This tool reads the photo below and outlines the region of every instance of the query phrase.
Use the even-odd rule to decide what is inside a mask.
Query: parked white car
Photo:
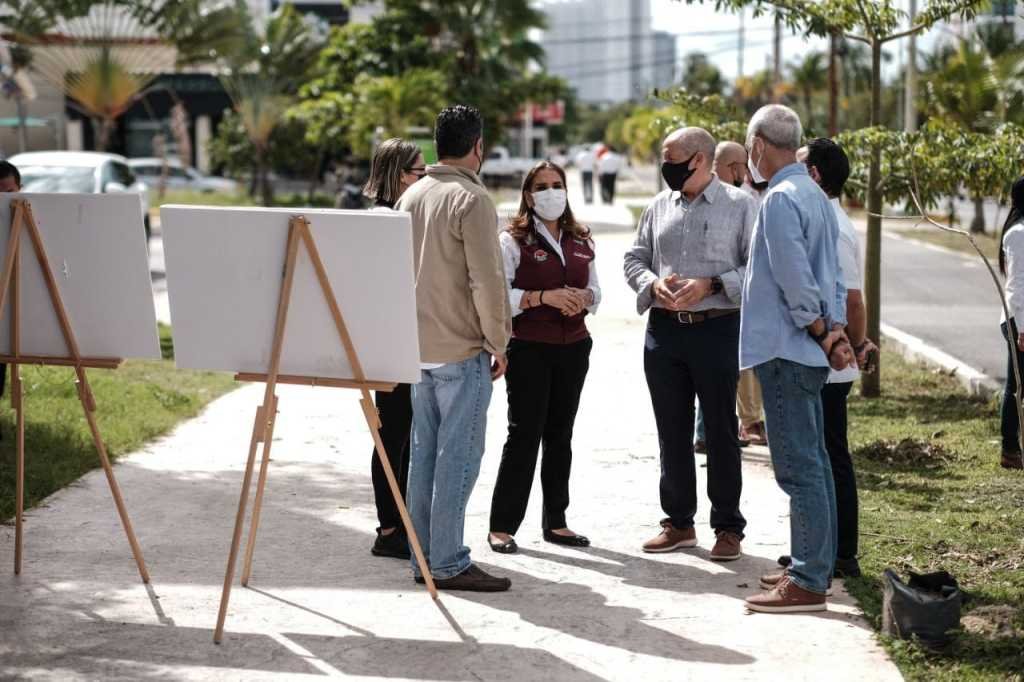
[[[527,173],[537,162],[536,160],[512,156],[507,148],[502,146],[494,146],[482,164],[480,175],[484,182],[495,186],[505,184],[518,187]]]
[[[45,193],[134,193],[139,195],[147,238],[150,234],[149,203],[146,185],[137,178],[124,157],[108,153],[86,152],[42,151],[18,154],[8,159],[20,172],[23,191]]]
[[[172,189],[181,189],[202,192],[212,192],[235,193],[239,190],[238,183],[233,180],[221,177],[204,175],[194,168],[183,165],[179,159],[173,158],[167,158],[167,170],[166,187]],[[147,158],[133,158],[128,160],[128,164],[137,175],[152,189],[158,187],[163,169],[163,160],[155,157]]]

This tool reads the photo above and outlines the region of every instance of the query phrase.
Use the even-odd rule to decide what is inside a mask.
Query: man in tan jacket
[[[484,446],[486,415],[492,392],[491,382],[504,374],[506,366],[505,352],[511,333],[511,314],[498,238],[496,208],[478,176],[483,157],[481,116],[475,108],[459,105],[445,108],[436,118],[435,141],[440,164],[428,166],[425,177],[407,190],[394,208],[412,215],[420,353],[422,365],[421,382],[412,388],[413,428],[407,500],[412,519],[438,589],[504,592],[510,587],[509,579],[493,577],[472,563],[463,540],[465,509],[479,472]],[[416,582],[422,582],[416,563],[412,562]]]

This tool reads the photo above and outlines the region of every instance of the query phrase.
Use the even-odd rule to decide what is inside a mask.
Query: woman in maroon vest
[[[546,161],[535,166],[524,179],[519,213],[500,237],[513,312],[513,335],[508,351],[507,391],[509,427],[492,501],[488,542],[494,552],[516,553],[515,534],[524,518],[536,466],[539,446],[543,444],[541,479],[543,494],[543,537],[548,542],[579,547],[589,546],[589,539],[568,529],[565,516],[569,501],[569,480],[573,426],[593,344],[583,318],[595,310],[601,298],[594,261],[594,247],[589,230],[576,222],[566,200],[566,174],[560,166]]]

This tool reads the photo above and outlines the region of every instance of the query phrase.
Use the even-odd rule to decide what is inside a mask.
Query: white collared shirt
[[[513,318],[523,312],[520,304],[525,290],[512,287],[520,262],[521,250],[518,241],[507,231],[502,231],[500,235],[500,241]],[[593,293],[593,304],[587,307],[589,314],[595,314],[601,300],[601,292],[595,263],[596,257],[590,261],[588,268],[588,283],[587,288]],[[548,246],[559,258],[564,266],[565,262],[565,257],[560,243],[553,238],[545,225],[535,220],[535,230],[544,239]],[[596,251],[592,240],[588,240],[588,244],[592,250]]]

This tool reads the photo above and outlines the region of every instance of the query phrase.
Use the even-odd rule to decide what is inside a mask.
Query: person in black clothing
[[[20,173],[14,165],[7,161],[0,161],[0,192],[4,193],[17,192],[21,192],[21,178]],[[6,364],[0,363],[0,396],[2,396],[5,389],[6,382],[7,368]]]
[[[393,210],[394,204],[405,190],[425,174],[425,164],[420,148],[413,143],[397,138],[392,138],[380,144],[373,157],[369,179],[364,188],[363,193],[374,202],[374,210]],[[392,392],[376,391],[375,402],[381,422],[380,435],[404,499],[407,484],[409,465],[409,444],[412,420],[411,389],[410,384],[398,384]],[[371,551],[372,555],[409,560],[410,556],[408,541],[397,506],[387,481],[380,458],[375,448],[372,457],[371,473],[379,525]]]
[[[513,312],[513,335],[508,351],[509,364],[506,379],[508,402],[508,432],[492,500],[488,541],[494,552],[516,553],[515,534],[524,518],[538,458],[538,449],[542,444],[543,536],[547,542],[579,547],[589,546],[589,539],[567,528],[572,432],[593,344],[583,318],[594,311],[601,298],[594,261],[594,247],[589,230],[576,222],[566,200],[566,175],[559,165],[545,161],[535,166],[524,179],[519,212],[500,239]]]

